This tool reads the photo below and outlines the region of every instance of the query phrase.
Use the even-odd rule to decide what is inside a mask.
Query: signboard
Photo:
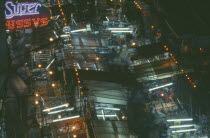
[[[34,28],[46,26],[48,25],[48,21],[50,18],[50,11],[39,2],[28,2],[16,3],[11,0],[7,0],[5,4],[5,12],[6,24],[6,28],[11,30],[15,29]]]

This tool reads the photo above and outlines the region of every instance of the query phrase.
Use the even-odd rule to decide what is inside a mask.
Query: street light
[[[55,83],[52,83],[52,87],[55,87]]]
[[[98,62],[99,58],[99,57],[97,57],[96,59]]]
[[[36,105],[40,103],[36,100],[35,103]]]
[[[40,95],[37,93],[34,95],[37,97]]]
[[[74,138],[78,137],[76,136],[78,135],[73,135]]]
[[[49,38],[50,43],[51,42],[55,40],[51,37],[52,38]]]
[[[49,74],[52,75],[54,73],[51,71],[49,71]]]
[[[132,42],[132,46],[135,46],[137,44],[134,42]]]
[[[58,115],[59,120],[61,117],[61,115]]]
[[[38,64],[38,67],[41,68],[43,66],[40,64]]]

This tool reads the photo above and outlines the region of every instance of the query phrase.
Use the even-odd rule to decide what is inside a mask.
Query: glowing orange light
[[[28,28],[35,27],[35,28],[40,26],[44,26],[48,25],[48,17],[43,17],[45,18],[36,18],[28,19],[12,20],[6,20],[6,25],[7,29],[15,29]]]

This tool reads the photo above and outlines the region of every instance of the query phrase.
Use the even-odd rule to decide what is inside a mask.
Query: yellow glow
[[[134,42],[132,42],[132,46],[135,46],[137,44]]]
[[[51,37],[52,38],[49,38],[50,43],[51,42],[55,40]]]
[[[61,117],[61,115],[58,115],[59,120]]]
[[[55,83],[52,83],[52,87],[55,87]]]
[[[52,75],[54,73],[51,71],[49,71],[49,74]]]
[[[43,66],[40,64],[37,66],[40,68]]]
[[[40,103],[36,100],[35,103],[36,105]]]

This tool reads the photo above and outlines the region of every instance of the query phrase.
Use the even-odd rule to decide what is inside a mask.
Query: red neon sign
[[[48,25],[48,17],[43,17],[45,18],[34,18],[15,20],[6,20],[6,25],[7,29],[11,30],[12,29],[16,29],[29,28],[33,28],[42,27]]]

